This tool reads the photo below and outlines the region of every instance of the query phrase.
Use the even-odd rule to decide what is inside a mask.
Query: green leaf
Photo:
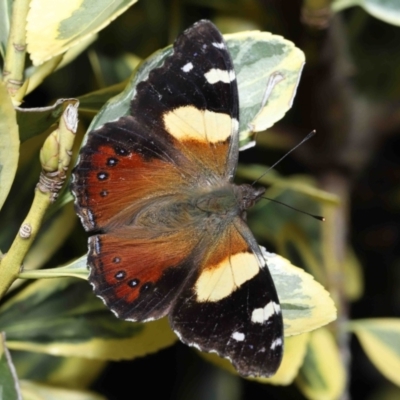
[[[20,391],[18,379],[15,370],[14,366],[12,362],[10,354],[6,346],[5,341],[5,337],[4,333],[0,333],[0,399],[15,400],[20,400],[22,399]]]
[[[371,15],[387,23],[395,25],[400,27],[400,4],[398,0],[335,0],[332,5],[332,9],[336,12],[338,12],[350,7],[359,6],[363,8]]]
[[[71,2],[56,2],[52,0],[32,0],[30,3],[30,8],[27,19],[27,49],[30,54],[34,65],[38,65],[51,58],[57,55],[65,52],[70,48],[85,40],[107,26],[110,22],[116,18],[138,0],[79,0]]]
[[[115,317],[92,292],[87,282],[64,278],[58,279],[39,280],[30,285],[7,302],[0,309],[0,328],[7,333],[7,344],[10,349],[43,352],[48,354],[112,360],[129,359],[151,353],[168,346],[176,341],[176,337],[169,327],[166,319],[145,323],[134,323],[120,320]]]
[[[249,129],[250,124],[254,132],[266,129],[271,126],[282,117],[291,106],[296,90],[304,60],[304,54],[290,42],[278,36],[266,32],[252,31],[224,36],[231,53],[238,81],[240,112],[241,117],[240,126],[240,146],[250,143],[252,134]],[[137,84],[147,78],[150,71],[162,65],[166,57],[172,54],[172,47],[170,46],[157,52],[140,64],[123,92],[111,99],[93,120],[88,131],[94,130],[107,122],[129,114],[131,99],[135,96]],[[261,104],[270,78],[273,73],[278,73],[282,75],[283,79],[273,87],[266,105]]]
[[[381,319],[368,319],[356,320],[349,323],[348,327],[358,338],[364,350],[372,362],[376,367],[387,379],[400,386],[400,319],[392,318],[383,318]]]
[[[84,39],[68,50],[64,53],[51,58],[38,66],[32,65],[26,69],[25,74],[28,79],[28,84],[26,90],[25,95],[30,93],[40,85],[44,80],[48,76],[55,70],[59,70],[71,62],[76,58],[83,52],[97,39],[97,35],[93,35]]]
[[[24,351],[13,351],[13,361],[19,377],[20,381],[27,380],[42,382],[51,385],[75,389],[84,389],[90,386],[107,366],[107,361],[73,357],[62,357],[52,356],[44,353],[40,353]]]
[[[69,277],[73,277],[83,279],[87,281],[88,277],[87,256],[85,255],[70,263],[68,265],[56,268],[36,270],[24,270],[19,274],[19,278],[24,279],[31,279],[50,278]]]
[[[87,114],[91,116],[97,114],[107,101],[121,93],[125,88],[128,82],[122,82],[115,85],[111,86],[89,93],[78,98],[80,105],[79,112]]]
[[[291,42],[281,37],[267,32],[253,31],[249,32],[242,32],[225,36],[234,64],[238,82],[240,111],[240,142],[242,147],[252,140],[253,133],[267,129],[282,118],[291,107],[296,91],[305,59],[304,53]],[[264,97],[268,91],[270,89],[267,103],[263,104]],[[274,84],[273,77],[278,79]]]
[[[339,350],[331,333],[327,329],[323,328],[310,333],[311,335],[303,365],[297,378],[296,382],[300,389],[307,398],[311,400],[337,400],[343,392],[345,385],[345,371],[341,362]]]
[[[292,265],[289,261],[278,255],[264,251],[263,253],[272,276],[277,290],[281,306],[284,324],[284,335],[287,336],[297,335],[314,330],[336,319],[336,309],[333,302],[328,292],[310,275],[303,270]]]
[[[17,168],[19,156],[19,137],[18,128],[15,111],[9,95],[5,86],[1,81],[0,84],[0,209],[1,209],[7,197],[14,179]]]
[[[20,131],[20,140],[23,142],[33,137],[42,133],[58,121],[66,107],[70,104],[75,105],[77,101],[76,99],[59,99],[52,106],[36,108],[22,108],[16,107],[17,113],[17,120]]]
[[[21,391],[23,395],[23,400],[92,400],[106,400],[106,398],[100,395],[87,391],[75,390],[64,388],[56,387],[35,382],[31,381],[21,381]]]

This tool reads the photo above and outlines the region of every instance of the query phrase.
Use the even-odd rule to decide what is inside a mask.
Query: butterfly
[[[73,173],[72,188],[76,209],[85,229],[90,233],[88,254],[89,280],[95,292],[117,317],[130,321],[144,322],[168,316],[170,325],[182,342],[206,352],[213,352],[230,360],[241,376],[272,376],[280,366],[283,350],[283,321],[277,293],[268,268],[258,245],[246,222],[246,210],[261,198],[265,190],[247,184],[237,185],[233,183],[239,152],[239,100],[237,82],[232,60],[222,35],[210,21],[201,20],[182,33],[175,41],[172,52],[161,67],[152,70],[147,79],[138,84],[136,93],[131,102],[130,115],[121,117],[90,132]]]

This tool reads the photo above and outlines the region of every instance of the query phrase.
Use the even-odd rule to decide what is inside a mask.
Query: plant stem
[[[4,295],[12,283],[18,276],[22,266],[22,263],[40,228],[44,215],[50,204],[54,202],[65,180],[72,153],[72,149],[78,124],[78,108],[79,102],[73,99],[66,107],[60,120],[58,128],[50,134],[44,143],[40,152],[40,159],[42,166],[42,171],[40,175],[39,181],[36,187],[34,199],[30,210],[17,235],[9,251],[0,262],[0,271],[1,275],[0,284],[0,298]]]
[[[11,97],[14,97],[18,90],[23,85],[24,79],[25,58],[26,52],[26,22],[29,9],[30,0],[14,0],[11,22],[10,32],[8,40],[4,67],[3,74],[3,79],[6,83],[7,89]]]
[[[326,222],[323,226],[323,247],[324,262],[327,285],[330,293],[336,305],[338,312],[338,319],[332,323],[332,325],[338,346],[342,363],[347,375],[347,380],[346,385],[340,399],[345,400],[350,398],[348,387],[348,383],[349,379],[348,372],[350,368],[351,355],[349,347],[350,343],[350,335],[342,326],[348,321],[349,315],[349,306],[345,292],[345,284],[344,265],[346,256],[349,228],[348,222],[351,181],[350,177],[334,171],[326,171],[320,178],[319,183],[319,187],[329,192],[337,195],[341,200],[341,204],[337,207],[325,206],[323,212],[326,218]]]
[[[18,233],[11,247],[8,252],[0,262],[0,271],[1,275],[0,284],[0,297],[1,299],[16,278],[17,278],[21,268],[23,260],[33,242],[40,227],[45,213],[51,202],[51,192],[44,193],[37,189],[36,188],[34,199],[31,208]]]

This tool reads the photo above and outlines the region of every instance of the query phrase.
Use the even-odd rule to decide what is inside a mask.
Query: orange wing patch
[[[87,230],[106,227],[112,222],[129,219],[142,205],[148,199],[174,192],[176,188],[187,184],[187,178],[183,173],[182,169],[171,156],[166,156],[162,151],[155,153],[152,148],[144,143],[135,147],[131,145],[124,148],[119,146],[119,141],[115,140],[103,144],[100,139],[104,133],[112,130],[106,125],[98,131],[99,136],[93,135],[91,140],[98,145],[95,152],[86,147],[82,150],[88,154],[83,154],[75,172],[75,179],[73,183],[73,188],[81,213],[84,217],[84,225]],[[114,133],[126,132],[114,128]]]
[[[98,153],[93,155],[92,163],[98,168],[88,172],[87,179],[91,182],[87,187],[87,207],[95,207],[96,213],[96,222],[98,226],[105,226],[111,219],[115,218],[121,211],[126,210],[135,206],[135,202],[144,200],[157,194],[162,196],[169,187],[169,191],[177,185],[182,184],[179,174],[176,174],[173,166],[159,159],[153,159],[151,163],[147,162],[138,153],[132,153],[125,157],[117,157],[111,148],[106,147],[102,147]],[[106,168],[107,163],[113,163],[116,165]]]
[[[178,292],[179,285],[191,270],[183,267],[196,243],[196,237],[192,233],[188,240],[182,240],[181,234],[175,234],[165,238],[147,239],[128,239],[114,235],[106,234],[91,236],[89,244],[89,255],[88,260],[91,268],[89,280],[93,287],[95,292],[119,317],[127,319],[140,320],[152,318],[159,318],[166,314],[171,304],[171,300]]]

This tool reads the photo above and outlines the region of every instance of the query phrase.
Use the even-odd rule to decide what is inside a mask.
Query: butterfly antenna
[[[315,215],[302,210],[300,210],[291,206],[287,204],[271,198],[265,197],[261,197],[264,199],[271,201],[289,208],[301,213],[309,216],[320,221],[324,222],[325,220],[325,218],[321,216]]]
[[[251,184],[253,185],[255,184],[264,176],[272,169],[284,159],[291,153],[308,140],[316,134],[316,131],[314,130],[308,134],[303,140],[290,150],[283,156],[270,167],[258,178]]]

